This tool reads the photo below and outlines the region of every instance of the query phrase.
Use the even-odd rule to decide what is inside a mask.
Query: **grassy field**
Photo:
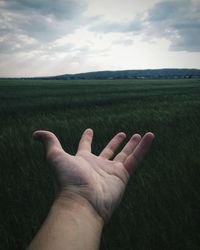
[[[54,197],[54,193],[51,173],[46,163],[42,145],[32,139],[32,132],[37,129],[43,129],[52,131],[59,137],[65,149],[72,154],[76,153],[77,144],[83,130],[88,127],[93,128],[95,133],[93,151],[97,153],[117,131],[124,131],[129,136],[135,132],[143,134],[147,131],[155,132],[156,137],[150,153],[131,178],[126,191],[123,201],[104,230],[100,250],[193,250],[200,249],[200,120],[200,79],[189,79],[187,80],[148,80],[72,81],[0,80],[0,206],[0,250],[23,249],[27,246],[46,216]]]

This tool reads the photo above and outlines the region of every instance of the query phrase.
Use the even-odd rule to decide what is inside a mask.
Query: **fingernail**
[[[93,130],[91,128],[87,128],[86,131],[87,135],[91,136],[93,134]]]
[[[121,132],[117,135],[121,138],[125,138],[126,136],[127,135],[123,132]]]
[[[140,140],[141,139],[141,135],[139,134],[134,134],[131,138],[131,140],[135,140],[136,139]]]

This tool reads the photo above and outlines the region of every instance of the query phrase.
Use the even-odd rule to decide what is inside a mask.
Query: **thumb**
[[[38,130],[33,133],[33,137],[38,140],[41,141],[44,145],[46,149],[47,153],[51,152],[50,151],[54,149],[58,149],[62,150],[62,147],[57,137],[51,132],[50,131]]]

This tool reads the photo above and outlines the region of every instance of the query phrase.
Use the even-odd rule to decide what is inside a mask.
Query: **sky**
[[[168,68],[200,68],[200,0],[115,0],[17,0],[0,0],[0,77],[19,77],[46,76],[85,72],[107,70],[147,69]]]

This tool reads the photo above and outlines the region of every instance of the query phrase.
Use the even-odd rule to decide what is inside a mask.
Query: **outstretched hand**
[[[93,135],[93,131],[90,129],[86,129],[82,135],[76,155],[71,155],[64,151],[59,141],[55,135],[48,131],[38,131],[34,132],[33,136],[41,141],[45,145],[47,157],[47,160],[52,167],[55,179],[56,187],[59,195],[61,195],[64,199],[69,193],[80,196],[92,205],[95,210],[104,220],[108,220],[114,209],[119,203],[121,199],[128,180],[131,173],[143,158],[149,149],[154,136],[151,132],[147,133],[142,137],[138,134],[134,134],[122,150],[112,159],[116,150],[126,138],[125,134],[121,132],[116,135],[112,139],[98,156],[93,154],[91,151],[91,146]]]

